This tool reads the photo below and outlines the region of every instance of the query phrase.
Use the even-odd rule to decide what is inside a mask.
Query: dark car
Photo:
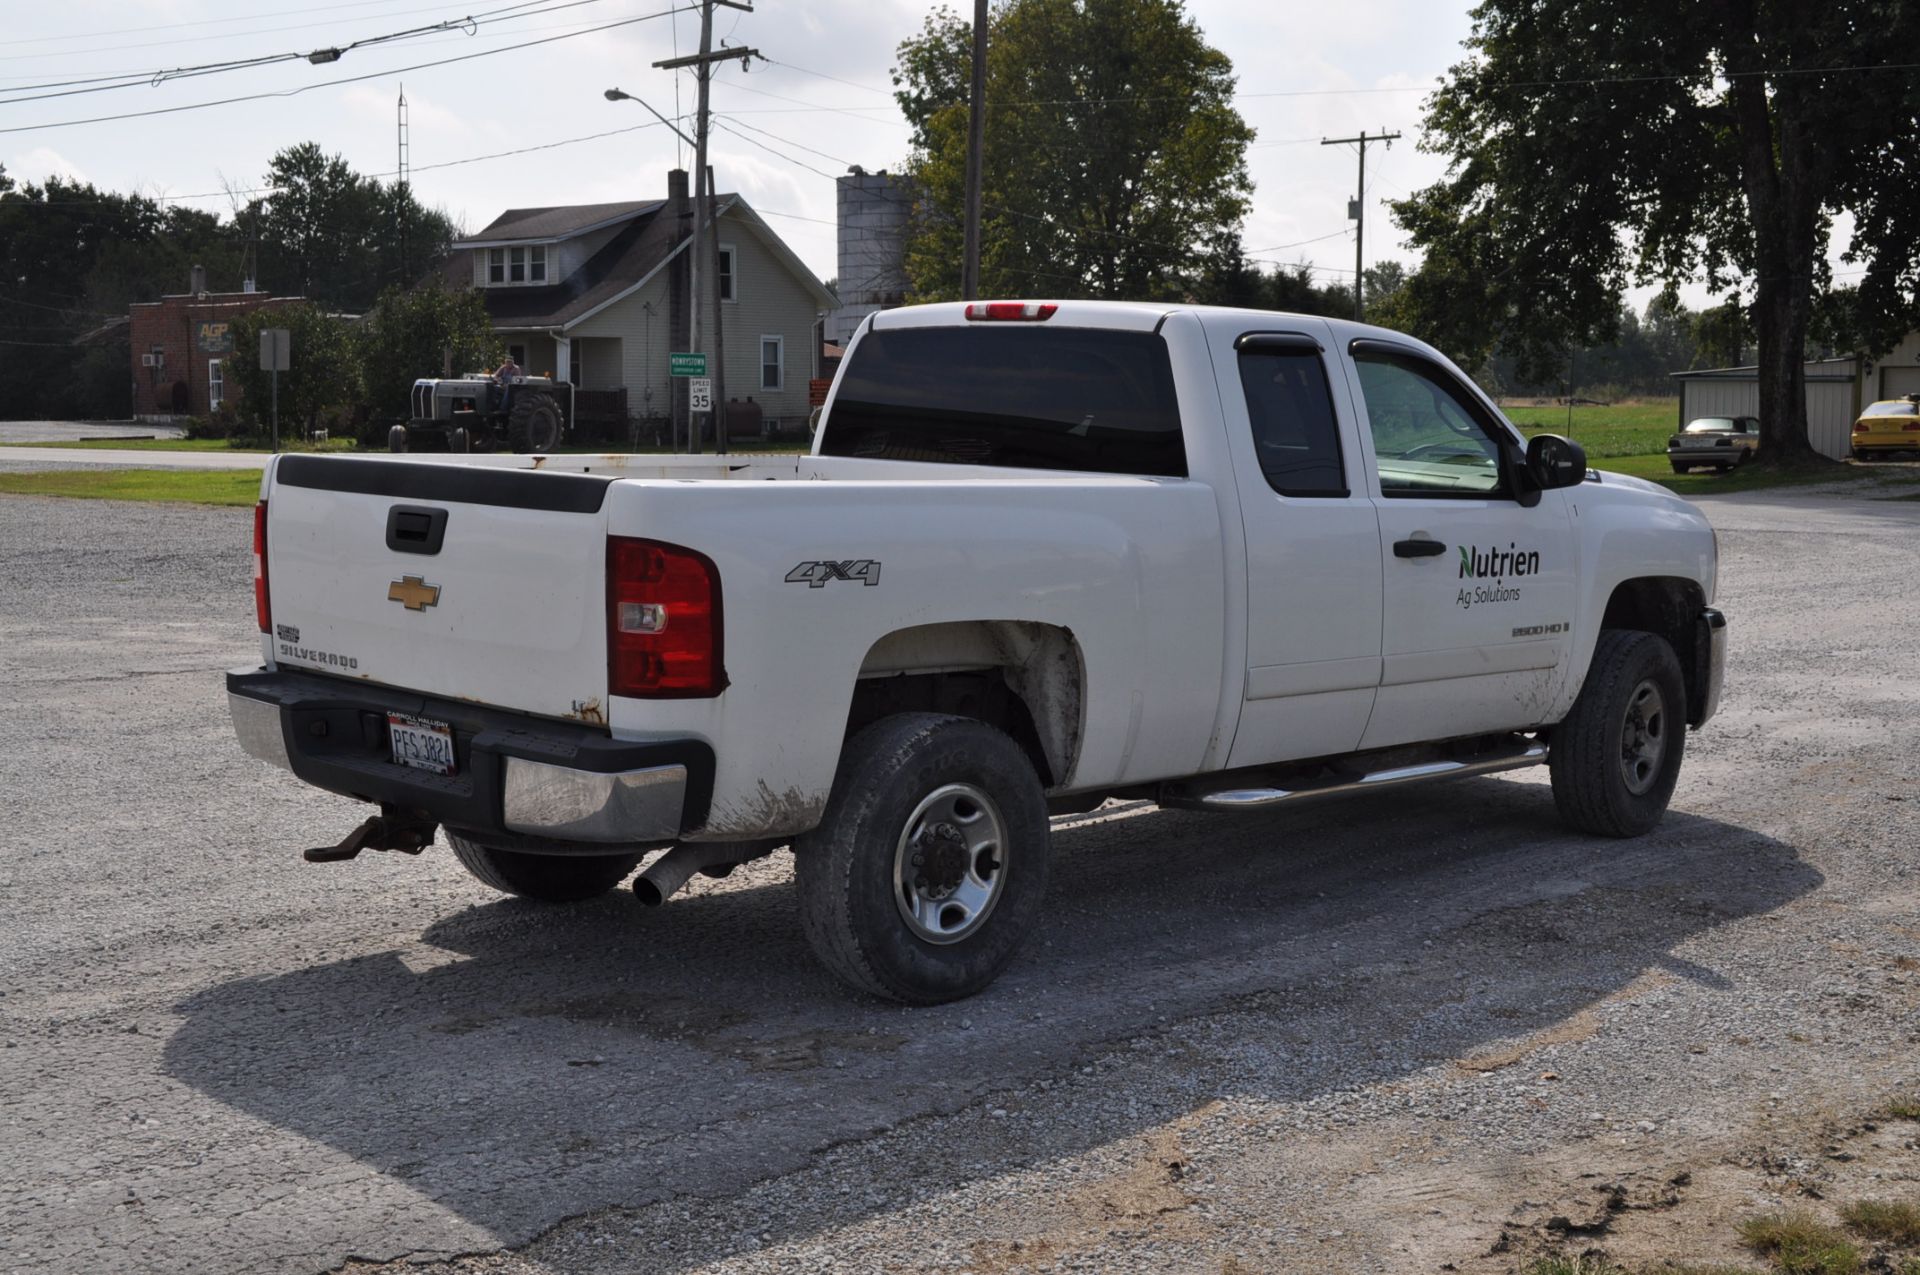
[[[1735,468],[1750,458],[1759,445],[1760,421],[1752,416],[1713,416],[1697,418],[1689,422],[1681,433],[1671,436],[1666,450],[1674,473],[1683,473],[1697,467],[1710,466],[1723,472]]]

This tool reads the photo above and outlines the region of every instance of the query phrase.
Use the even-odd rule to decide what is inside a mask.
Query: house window
[[[500,248],[489,249],[488,284],[500,284],[505,282],[505,250]]]
[[[772,335],[760,337],[760,388],[764,391],[776,391],[784,388],[784,336]]]
[[[508,282],[513,283],[524,283],[526,279],[526,251],[524,247],[515,246],[508,250]]]
[[[544,283],[546,279],[546,245],[535,245],[528,248],[528,273],[529,281],[535,283]]]
[[[210,359],[208,371],[208,394],[209,410],[216,410],[223,404],[224,390],[224,383],[221,359]]]
[[[508,348],[509,357],[513,363],[519,366],[525,375],[526,363],[526,347],[522,344],[510,344]]]
[[[721,244],[718,250],[718,280],[720,299],[729,302],[737,300],[735,285],[735,248],[731,245]]]

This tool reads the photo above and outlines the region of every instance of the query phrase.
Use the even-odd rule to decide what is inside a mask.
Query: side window
[[[1387,497],[1449,495],[1475,498],[1504,492],[1502,454],[1479,407],[1441,371],[1414,357],[1357,349],[1354,357],[1367,410],[1382,494]]]
[[[1288,497],[1348,497],[1337,424],[1322,356],[1315,346],[1292,342],[1263,342],[1258,336],[1242,339],[1239,350],[1239,368],[1256,452],[1263,475],[1275,492]]]

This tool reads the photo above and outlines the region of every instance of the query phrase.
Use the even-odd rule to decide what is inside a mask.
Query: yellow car
[[[1911,395],[1901,399],[1881,401],[1869,405],[1856,420],[1851,437],[1851,453],[1854,459],[1864,461],[1885,457],[1897,452],[1920,450],[1920,395]]]

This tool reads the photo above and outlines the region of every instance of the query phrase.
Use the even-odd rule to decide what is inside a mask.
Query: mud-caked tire
[[[519,394],[515,399],[507,419],[506,432],[512,452],[523,454],[547,454],[557,447],[561,439],[564,417],[558,402],[550,395],[536,392]]]
[[[1571,828],[1591,834],[1622,838],[1642,835],[1658,825],[1671,799],[1683,759],[1687,727],[1685,685],[1677,656],[1665,638],[1644,631],[1602,630],[1582,689],[1567,717],[1552,730],[1549,762],[1553,795],[1561,817]]]
[[[829,971],[856,990],[903,1003],[932,1004],[967,997],[986,987],[1006,966],[1038,919],[1049,873],[1050,835],[1044,790],[1031,760],[1008,735],[975,719],[914,712],[888,717],[864,729],[847,743],[823,821],[793,844],[799,915],[809,944]]]
[[[492,847],[450,831],[446,834],[459,862],[478,880],[500,892],[542,902],[567,903],[590,899],[613,889],[635,869],[642,855],[540,855]]]

